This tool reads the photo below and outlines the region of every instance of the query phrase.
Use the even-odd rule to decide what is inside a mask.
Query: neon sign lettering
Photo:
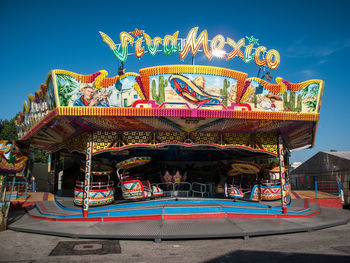
[[[280,63],[280,56],[278,51],[274,49],[269,50],[264,46],[260,46],[257,39],[252,36],[246,38],[248,41],[247,45],[244,37],[236,41],[228,37],[226,39],[221,35],[217,35],[211,40],[208,39],[208,33],[204,29],[198,36],[198,26],[190,30],[186,39],[178,38],[179,30],[172,35],[166,35],[162,40],[159,36],[153,38],[142,30],[135,29],[135,32],[120,32],[120,44],[116,44],[109,36],[102,32],[100,32],[104,42],[108,44],[115,56],[122,62],[126,61],[128,55],[135,54],[136,58],[141,58],[144,54],[148,53],[154,56],[158,52],[162,52],[167,56],[172,54],[179,53],[182,62],[190,52],[194,57],[199,51],[203,52],[209,61],[214,57],[216,57],[228,60],[238,58],[242,59],[245,63],[249,63],[254,60],[255,64],[259,66],[266,66],[271,69],[276,69]],[[129,43],[132,47],[135,42],[134,52],[129,53]]]

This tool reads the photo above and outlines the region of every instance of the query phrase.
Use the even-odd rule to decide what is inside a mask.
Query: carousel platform
[[[303,199],[294,199],[289,206],[286,214],[282,214],[279,202],[264,202],[256,203],[223,199],[204,199],[194,198],[164,199],[136,202],[123,202],[96,208],[90,208],[88,218],[83,218],[81,208],[72,205],[72,199],[66,198],[62,198],[52,201],[43,201],[35,202],[35,206],[26,207],[27,213],[18,213],[12,218],[8,228],[12,230],[19,231],[78,238],[135,239],[149,239],[153,240],[234,237],[248,238],[250,236],[268,235],[309,231],[345,224],[350,221],[350,211],[320,206]]]

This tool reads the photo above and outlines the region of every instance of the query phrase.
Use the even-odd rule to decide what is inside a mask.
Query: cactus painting
[[[224,102],[223,100],[225,106],[227,106],[228,102],[228,95],[229,91],[228,90],[230,86],[230,81],[229,81],[225,78],[223,81],[223,87],[220,91],[220,95],[224,98]]]
[[[291,91],[289,95],[289,99],[286,91],[283,95],[283,103],[284,111],[302,112],[302,98],[301,94],[296,95],[296,92]]]
[[[152,98],[159,104],[161,104],[165,102],[165,88],[167,87],[168,83],[168,82],[161,74],[158,79],[158,88],[156,82],[155,78],[154,80],[153,78],[151,86]]]

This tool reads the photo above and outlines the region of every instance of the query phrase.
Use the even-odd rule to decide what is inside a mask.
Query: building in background
[[[290,173],[291,177],[292,187],[294,189],[301,189],[306,190],[315,188],[315,182],[317,181],[328,182],[337,181],[341,182],[341,188],[343,192],[344,205],[350,205],[350,152],[320,152],[318,153],[296,168]]]

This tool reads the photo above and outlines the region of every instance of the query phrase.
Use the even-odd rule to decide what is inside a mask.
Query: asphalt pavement
[[[239,238],[211,239],[163,241],[158,243],[153,241],[111,240],[76,239],[45,235],[25,233],[8,230],[0,233],[0,262],[84,262],[150,262],[154,263],[161,262],[249,262],[257,261],[262,262],[331,262],[350,262],[350,223],[316,231],[288,234],[252,237],[246,240]]]

